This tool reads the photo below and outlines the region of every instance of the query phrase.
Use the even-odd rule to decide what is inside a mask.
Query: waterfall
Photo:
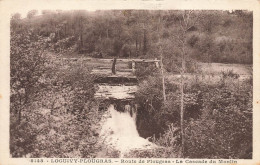
[[[132,150],[139,149],[141,150],[146,149],[152,149],[157,147],[156,145],[143,138],[139,136],[136,125],[136,114],[137,116],[136,108],[129,105],[125,106],[123,112],[121,109],[121,112],[116,110],[113,104],[109,104],[111,105],[108,108],[108,112],[110,115],[103,124],[102,129],[100,134],[103,139],[105,144],[108,146],[112,147],[117,150],[118,150],[123,154]]]

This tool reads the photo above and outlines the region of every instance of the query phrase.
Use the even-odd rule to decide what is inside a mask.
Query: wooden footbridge
[[[147,64],[144,66],[153,65],[159,69],[160,61],[161,60],[153,59],[117,59],[113,58],[115,59],[93,59],[93,62],[96,62],[104,65],[100,66],[94,67],[91,73],[92,74],[97,75],[98,78],[95,81],[96,86],[97,90],[95,94],[95,98],[100,99],[110,99],[125,100],[132,99],[134,98],[134,94],[137,90],[137,78],[135,75],[136,70],[139,65],[143,65],[145,63]]]
[[[102,67],[97,67],[92,70],[92,74],[103,75],[115,77],[126,77],[131,78],[135,77],[134,74],[136,70],[136,64],[149,63],[154,63],[157,68],[159,68],[159,63],[160,61],[156,59],[155,60],[147,59],[93,59],[103,64],[108,64],[109,66]],[[115,73],[113,73],[113,63],[115,63]]]
[[[95,81],[95,89],[96,87],[95,98],[98,99],[105,100],[109,99],[120,100],[130,100],[134,98],[134,94],[137,90],[138,81],[136,75],[136,70],[140,65],[144,66],[153,65],[158,68],[160,67],[160,60],[154,59],[112,59],[90,58],[62,58],[64,64],[73,62],[78,63],[78,62],[87,66],[93,68],[91,74],[98,76]]]

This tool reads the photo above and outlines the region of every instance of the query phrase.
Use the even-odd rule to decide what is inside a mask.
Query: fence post
[[[136,61],[132,60],[132,72],[135,73],[135,62]]]
[[[115,74],[116,74],[116,63],[117,59],[115,58],[113,59],[112,68],[112,73]]]

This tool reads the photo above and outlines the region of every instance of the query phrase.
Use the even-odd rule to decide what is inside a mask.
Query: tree
[[[12,29],[16,29],[18,27],[20,19],[21,19],[21,14],[20,13],[16,13],[12,15],[11,20],[11,26],[14,28]]]
[[[84,48],[84,38],[83,34],[85,30],[85,26],[87,21],[86,14],[87,14],[86,11],[82,10],[80,10],[75,12],[74,13],[74,35],[77,39],[78,37],[78,51],[81,52]]]
[[[213,28],[216,26],[219,21],[218,17],[214,16],[216,15],[216,11],[206,11],[206,12],[201,19],[200,23],[201,23],[204,33],[205,31],[206,37],[206,44],[204,45],[206,49],[206,53],[208,65],[210,66],[211,60],[211,54],[213,53],[212,50],[214,45],[212,33]]]
[[[21,18],[21,14],[20,13],[16,13],[12,15],[11,19],[14,20],[20,20]]]
[[[160,37],[160,32],[159,28],[161,23],[161,18],[159,14],[159,24],[158,28],[159,42],[159,46],[160,60],[161,68],[162,82],[163,92],[162,90],[163,94],[163,99],[165,103],[166,100],[165,85],[164,71],[163,62],[163,55],[161,41],[160,39],[161,35]]]
[[[41,84],[41,80],[45,71],[45,65],[46,59],[44,58],[45,40],[38,36],[33,34],[32,31],[25,31],[20,34],[15,32],[11,30],[11,51],[10,56],[11,60],[11,112],[17,115],[18,122],[20,123],[22,114],[22,112],[31,101],[36,96],[39,89],[39,85]]]
[[[195,13],[192,11],[184,11],[177,17],[178,19],[179,25],[175,28],[178,28],[178,30],[176,30],[176,34],[174,34],[174,38],[178,41],[178,47],[181,51],[181,70],[180,68],[181,78],[180,88],[181,94],[181,110],[180,108],[181,119],[180,124],[181,122],[181,129],[182,153],[182,157],[185,157],[184,152],[184,146],[185,142],[184,135],[184,93],[184,75],[186,71],[186,66],[185,62],[187,57],[186,49],[187,41],[186,41],[188,30],[196,24],[198,20],[199,16]]]
[[[38,11],[36,10],[32,10],[27,13],[27,18],[31,19],[32,18],[36,15],[37,15]]]

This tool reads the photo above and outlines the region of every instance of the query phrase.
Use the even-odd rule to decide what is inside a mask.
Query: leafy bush
[[[211,84],[207,84],[196,81],[190,81],[184,88],[184,113],[185,141],[184,156],[191,158],[252,158],[252,85],[246,81],[238,82],[236,74],[231,71],[224,78],[225,84],[222,79],[217,83]],[[144,123],[148,123],[146,127],[138,128],[142,131],[151,129],[150,133],[146,133],[145,137],[154,136],[154,142],[159,145],[165,147],[161,153],[166,157],[171,157],[172,155],[166,151],[170,149],[175,156],[179,156],[181,143],[180,130],[180,95],[179,88],[175,85],[166,82],[167,100],[163,104],[161,78],[150,77],[141,83],[136,97],[140,106],[139,116]],[[156,150],[151,154],[156,156]]]
[[[82,63],[69,63],[65,65],[58,58],[43,50],[48,50],[47,44],[45,39],[33,34],[29,31],[21,34],[11,32],[11,92],[10,125],[10,152],[13,157],[94,157],[100,145],[97,142],[99,126],[98,124],[103,112],[98,111],[97,103],[93,100],[94,90],[93,77],[90,73],[89,68]]]
[[[87,69],[77,64],[72,64],[66,69],[60,67],[59,63],[53,66],[52,71],[45,75],[43,80],[44,84],[43,89],[39,91],[38,99],[30,105],[27,105],[27,109],[23,111],[22,119],[20,124],[16,122],[12,116],[10,129],[11,133],[11,141],[10,143],[11,153],[13,157],[78,157],[95,157],[96,153],[99,149],[99,145],[97,142],[100,128],[99,123],[103,112],[99,112],[97,107],[98,103],[94,102],[93,97],[94,91],[93,82],[93,78]]]
[[[149,76],[148,78],[141,83],[140,83],[138,92],[136,94],[136,103],[139,105],[137,119],[137,129],[140,130],[139,134],[144,137],[148,137],[153,135],[157,131],[161,131],[161,128],[159,124],[159,120],[157,120],[158,110],[160,110],[163,104],[162,99],[163,101],[162,92],[161,81],[160,77],[156,77]]]
[[[139,82],[140,81],[144,80],[151,76],[159,76],[159,72],[160,72],[158,68],[157,68],[153,65],[149,65],[147,62],[146,66],[144,63],[137,63],[135,74],[137,77]]]
[[[197,42],[198,42],[199,39],[200,38],[194,35],[193,35],[187,40],[189,41],[187,41],[190,46],[193,47],[194,47]]]
[[[46,55],[45,50],[48,46],[46,39],[34,34],[31,30],[26,31],[22,33],[13,32],[11,28],[11,50],[10,54],[11,68],[11,112],[17,115],[17,118],[20,122],[21,118],[21,114],[23,110],[29,104],[35,99],[38,94],[38,89],[42,84],[41,79],[45,73],[48,67],[48,61],[45,55]]]
[[[186,141],[185,149],[186,151],[185,156],[193,158],[250,158],[252,148],[252,91],[251,86],[243,85],[244,89],[239,93],[235,90],[230,89],[219,85],[217,89],[211,88],[204,93],[202,114],[199,119],[190,121],[186,123],[185,135]]]
[[[226,71],[222,71],[221,73],[224,79],[228,77],[236,79],[238,79],[240,75],[236,73],[235,74],[233,70],[228,70]]]
[[[14,32],[11,28],[11,50],[10,54],[11,62],[11,85],[10,108],[10,118],[11,122],[10,127],[10,136],[11,134],[10,143],[10,149],[13,156],[18,157],[23,156],[31,152],[34,143],[36,138],[37,131],[32,131],[32,125],[28,121],[25,114],[31,112],[29,107],[36,101],[38,101],[39,97],[39,92],[43,84],[42,79],[48,68],[48,61],[45,55],[47,54],[44,51],[47,47],[46,39],[34,34],[33,34],[32,30],[28,30],[21,33]]]

